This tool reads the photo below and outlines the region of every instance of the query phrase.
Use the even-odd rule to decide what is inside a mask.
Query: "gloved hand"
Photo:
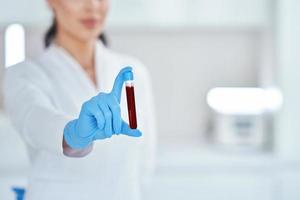
[[[83,104],[80,113],[79,118],[71,121],[65,126],[64,133],[64,138],[67,144],[72,148],[77,149],[81,149],[85,148],[89,145],[95,140],[100,140],[112,137],[115,133],[116,135],[123,134],[128,136],[137,137],[141,136],[143,134],[137,129],[131,129],[127,123],[121,118],[120,102],[123,84],[128,78],[133,77],[131,67],[125,67],[120,71],[115,80],[113,88],[110,93],[100,93]]]

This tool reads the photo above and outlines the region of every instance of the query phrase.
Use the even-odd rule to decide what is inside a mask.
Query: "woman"
[[[68,200],[103,199],[107,200],[120,199],[134,200],[140,198],[140,186],[145,181],[144,177],[151,171],[153,165],[154,127],[150,82],[145,67],[138,61],[130,57],[115,53],[108,49],[104,45],[103,27],[108,9],[108,0],[47,0],[54,14],[54,23],[46,36],[45,43],[47,47],[44,53],[34,60],[28,60],[8,69],[5,78],[5,106],[16,128],[20,133],[28,148],[32,165],[26,197],[27,200],[45,200],[61,199]],[[130,129],[127,123],[126,100],[121,94],[123,83],[128,77],[132,77],[132,67],[122,68],[128,65],[133,66],[134,72],[138,125],[138,130]]]

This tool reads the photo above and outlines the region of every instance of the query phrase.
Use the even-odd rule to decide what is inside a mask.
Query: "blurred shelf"
[[[110,0],[110,11],[107,24],[115,26],[128,26],[132,25],[137,26],[195,26],[234,27],[265,27],[269,25],[271,20],[274,1],[270,0],[189,0],[166,0],[162,1],[158,0]],[[52,15],[45,1],[37,2],[33,0],[28,0],[25,2],[16,0],[6,1],[4,8],[0,14],[0,24],[7,24],[15,22],[34,25],[47,24],[51,21]],[[14,13],[9,11],[14,9]],[[18,5],[16,8],[16,2]]]
[[[300,160],[288,160],[278,157],[274,154],[244,149],[232,149],[216,148],[205,145],[198,146],[195,144],[186,145],[182,144],[180,145],[168,145],[162,146],[158,151],[158,173],[174,172],[179,173],[216,173],[214,172],[223,173],[260,173],[272,175],[283,172],[290,171],[300,172]]]
[[[274,3],[270,0],[242,0],[192,0],[187,1],[185,0],[166,0],[162,1],[156,0],[147,1],[135,0],[126,1],[118,0],[111,0],[112,7],[108,23],[110,25],[114,25],[118,26],[135,25],[142,26],[146,25],[151,26],[183,26],[226,27],[264,27],[270,24],[272,13],[272,8]]]
[[[285,160],[275,156],[274,154],[245,151],[240,152],[236,151],[224,151],[208,146],[200,145],[194,142],[190,142],[190,144],[168,144],[162,145],[158,152],[158,165],[151,188],[146,194],[147,200],[173,199],[174,200],[186,199],[193,200],[203,199],[208,200],[217,200],[221,199],[230,200],[254,200],[298,200],[300,196],[297,186],[300,184],[300,162],[296,160]]]

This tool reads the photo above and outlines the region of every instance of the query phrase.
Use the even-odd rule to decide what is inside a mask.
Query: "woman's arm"
[[[6,71],[4,86],[4,103],[5,109],[9,116],[15,128],[20,134],[25,142],[33,148],[36,149],[62,155],[65,155],[69,157],[81,157],[85,156],[91,152],[93,148],[92,144],[83,149],[77,150],[70,148],[64,140],[63,136],[64,128],[68,122],[74,118],[59,111],[55,108],[45,90],[40,88],[40,87],[29,80],[22,78],[25,76],[18,73],[18,70],[14,71],[18,66],[16,66]],[[45,78],[39,73],[37,77]],[[25,64],[18,67],[26,67]]]
[[[62,155],[66,155],[72,157],[81,157],[86,155],[91,152],[94,140],[103,140],[111,137],[115,134],[123,134],[132,137],[139,137],[143,134],[137,129],[130,129],[129,125],[122,120],[119,106],[122,88],[124,81],[124,73],[131,73],[131,67],[123,68],[116,77],[111,93],[101,93],[93,97],[89,100],[83,103],[80,113],[78,118],[66,114],[55,107],[50,96],[50,87],[47,83],[47,78],[41,73],[33,73],[37,70],[28,70],[22,63],[22,66],[16,66],[11,68],[6,72],[4,88],[5,106],[15,127],[22,136],[26,143],[36,150],[45,151]],[[23,74],[18,73],[19,71],[14,71],[17,67],[21,67],[26,71],[21,71]],[[32,82],[37,80],[37,76],[40,79],[38,83]],[[25,75],[30,76],[29,80]]]

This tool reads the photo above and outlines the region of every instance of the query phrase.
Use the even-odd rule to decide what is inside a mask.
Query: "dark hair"
[[[50,46],[54,39],[57,33],[57,24],[55,19],[54,18],[52,24],[46,33],[44,39],[44,45],[46,48]],[[98,38],[100,39],[105,46],[108,46],[108,42],[105,34],[103,33],[101,34],[100,34]]]

